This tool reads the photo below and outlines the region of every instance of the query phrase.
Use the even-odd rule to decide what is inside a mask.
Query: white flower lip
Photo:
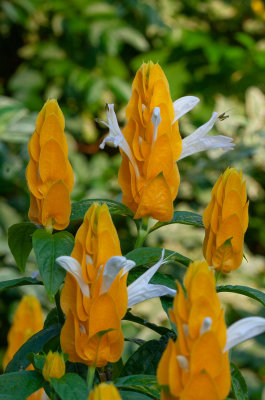
[[[173,103],[174,113],[174,118],[173,123],[174,123],[184,115],[192,109],[199,103],[200,99],[194,96],[185,96],[178,99]]]
[[[102,142],[99,147],[102,149],[104,149],[106,143],[113,143],[114,147],[120,147],[125,153],[129,159],[134,169],[137,179],[138,179],[140,175],[138,167],[130,148],[118,124],[117,118],[114,109],[114,104],[108,104],[107,117],[108,122],[100,121],[103,124],[109,128],[109,133]]]
[[[105,293],[108,291],[112,284],[114,280],[121,270],[123,269],[123,273],[122,276],[135,266],[135,262],[130,260],[127,260],[125,257],[121,256],[114,256],[109,259],[106,263],[104,268],[103,275],[102,286],[101,284],[100,294]]]
[[[84,296],[89,297],[90,297],[90,294],[89,287],[85,281],[82,275],[82,269],[80,264],[75,258],[68,256],[61,256],[56,259],[56,261],[59,265],[73,276],[77,281]]]
[[[206,150],[217,148],[221,148],[224,150],[232,150],[235,145],[232,138],[221,135],[215,136],[206,136],[209,131],[210,131],[217,120],[218,116],[218,112],[213,112],[211,119],[203,125],[197,129],[191,134],[182,140],[182,151],[180,156],[178,160],[180,160],[192,154],[200,152]]]
[[[264,332],[265,332],[265,318],[259,317],[248,317],[240,320],[231,325],[227,330],[227,340],[226,345],[223,351],[224,352],[229,350],[236,345],[256,336]]]
[[[176,290],[171,289],[166,286],[162,285],[149,284],[150,279],[151,279],[160,266],[166,262],[163,258],[164,256],[165,250],[163,249],[161,257],[159,261],[155,265],[150,268],[130,285],[128,287],[128,307],[131,307],[136,304],[148,299],[155,297],[159,297],[165,295],[175,296]]]

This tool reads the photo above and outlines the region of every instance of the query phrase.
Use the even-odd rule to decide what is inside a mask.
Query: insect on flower
[[[229,118],[229,115],[226,115],[227,112],[231,110],[231,109],[228,110],[219,115],[217,116],[219,117],[217,117],[219,121],[223,121],[228,118]]]

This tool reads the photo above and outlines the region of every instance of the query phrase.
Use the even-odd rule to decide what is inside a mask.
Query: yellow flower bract
[[[28,144],[28,149],[30,160],[26,170],[26,176],[31,195],[30,207],[28,216],[31,221],[41,225],[59,230],[65,229],[69,223],[69,219],[71,210],[70,197],[74,181],[72,168],[68,159],[68,147],[64,133],[64,118],[56,100],[48,100],[38,115],[36,123],[36,128]]]
[[[206,231],[203,246],[203,250],[204,256],[209,265],[213,266],[218,271],[226,273],[236,269],[241,265],[243,257],[243,247],[244,237],[248,224],[248,208],[249,202],[247,201],[246,184],[243,180],[241,170],[239,173],[233,168],[228,168],[223,175],[220,176],[212,190],[212,198],[203,215],[203,220]]]
[[[93,204],[87,212],[83,223],[78,230],[72,255],[81,265],[83,278],[89,287],[90,297],[84,296],[77,281],[71,274],[67,274],[61,297],[61,306],[66,316],[66,321],[62,329],[60,341],[63,351],[69,355],[69,361],[80,362],[90,365],[103,366],[110,362],[116,362],[121,356],[124,340],[121,328],[121,321],[127,310],[128,297],[127,292],[127,273],[123,276],[119,273],[106,293],[100,294],[104,266],[111,257],[121,255],[120,245],[117,233],[106,205]]]
[[[102,383],[97,386],[96,386],[94,390],[89,393],[89,395],[88,400],[121,400],[121,397],[116,387],[112,383],[108,384],[104,383]]]
[[[61,378],[65,373],[65,364],[64,360],[63,355],[57,352],[53,352],[50,350],[46,357],[44,366],[42,372],[43,376],[45,380],[49,381],[50,378]]]
[[[128,122],[123,131],[124,136],[128,143],[141,176],[137,177],[135,171],[126,154],[122,151],[122,162],[119,172],[119,184],[123,193],[123,201],[135,214],[134,219],[150,216],[161,221],[169,221],[173,216],[173,201],[177,195],[180,179],[176,162],[180,155],[182,148],[182,141],[179,133],[178,122],[174,122],[174,111],[167,79],[160,66],[151,62],[143,64],[136,74],[132,87],[132,96],[127,106],[126,115]],[[152,122],[152,117],[155,106],[160,108],[161,122],[158,126],[155,141],[154,138],[154,126]]]
[[[170,312],[171,321],[177,326],[178,336],[176,343],[170,339],[158,366],[157,375],[159,384],[162,388],[161,400],[188,400],[192,399],[201,400],[223,400],[228,395],[230,387],[230,374],[228,352],[222,353],[226,343],[226,326],[224,320],[224,315],[216,292],[214,272],[210,270],[206,262],[196,261],[189,266],[184,281],[186,296],[181,285],[177,284],[178,291],[174,300],[173,308]]]

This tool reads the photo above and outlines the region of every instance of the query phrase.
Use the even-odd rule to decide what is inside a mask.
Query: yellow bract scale
[[[116,387],[112,384],[101,383],[97,386],[96,386],[94,390],[89,393],[89,395],[88,400],[121,400],[121,397]]]

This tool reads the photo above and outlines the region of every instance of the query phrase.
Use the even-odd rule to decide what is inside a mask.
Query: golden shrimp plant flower
[[[226,273],[236,269],[241,265],[243,257],[243,247],[244,237],[248,224],[248,208],[249,202],[247,201],[246,184],[242,176],[242,171],[238,172],[233,168],[227,168],[224,174],[219,177],[212,190],[211,200],[204,212],[203,216],[203,220],[206,231],[203,246],[203,250],[204,256],[209,265],[213,266],[216,270]]]
[[[68,147],[64,131],[65,122],[63,114],[56,100],[48,100],[38,115],[36,122],[36,127],[28,145],[28,151],[30,160],[26,170],[26,176],[29,189],[31,193],[29,214],[28,212],[29,219],[35,223],[39,224],[51,229],[53,227],[58,230],[65,229],[69,223],[69,219],[71,210],[70,198],[70,194],[73,188],[73,173],[71,165],[68,159]]]
[[[12,359],[15,354],[24,343],[32,336],[43,328],[43,319],[41,307],[37,298],[33,296],[24,296],[20,302],[16,310],[11,328],[8,334],[8,346],[7,351],[4,357],[3,364],[3,369],[5,370],[8,364]],[[26,399],[30,400],[41,400],[48,399],[43,390],[41,389],[31,395]],[[35,370],[32,364],[26,369],[29,370]]]
[[[227,329],[224,319],[224,313],[216,292],[214,270],[205,262],[194,261],[189,267],[184,279],[185,294],[181,284],[177,284],[177,292],[173,305],[173,310],[169,310],[171,320],[177,327],[178,337],[175,343],[170,339],[159,363],[157,373],[158,382],[162,389],[161,400],[188,400],[192,399],[201,400],[223,400],[228,396],[230,388],[230,372],[228,352],[233,346],[265,331],[265,319],[258,317],[245,318],[237,322]]]
[[[89,394],[88,400],[121,400],[121,397],[117,389],[113,383],[108,384],[106,383],[101,383],[93,389]]]
[[[114,110],[114,104],[108,104],[107,118],[108,122],[103,122],[109,129],[109,133],[100,146],[104,149],[105,143],[112,143],[115,147],[119,146],[122,156],[122,161],[119,173],[119,184],[123,193],[123,203],[129,207],[134,213],[134,218],[152,217],[161,221],[169,221],[173,216],[173,201],[177,196],[180,180],[178,169],[176,161],[189,155],[206,149],[220,147],[224,149],[233,149],[232,139],[223,136],[205,137],[208,132],[217,120],[217,113],[213,113],[212,119],[182,141],[178,127],[178,119],[193,108],[199,102],[198,98],[191,96],[182,97],[173,103],[171,98],[169,85],[164,73],[159,65],[151,62],[147,64],[143,64],[137,72],[132,85],[132,96],[126,108],[126,117],[128,122],[123,131],[120,130]]]
[[[116,362],[120,357],[122,352],[124,340],[121,328],[121,320],[127,311],[127,307],[151,297],[158,296],[165,294],[174,295],[175,291],[164,286],[148,284],[150,279],[163,262],[163,258],[156,264],[127,288],[127,272],[136,265],[121,255],[120,245],[117,233],[106,205],[93,204],[86,213],[84,220],[77,233],[74,247],[71,257],[63,256],[57,258],[57,262],[68,272],[61,296],[61,306],[67,318],[61,333],[61,346],[63,351],[69,355],[69,361],[80,362],[90,365],[103,366],[110,362]]]

